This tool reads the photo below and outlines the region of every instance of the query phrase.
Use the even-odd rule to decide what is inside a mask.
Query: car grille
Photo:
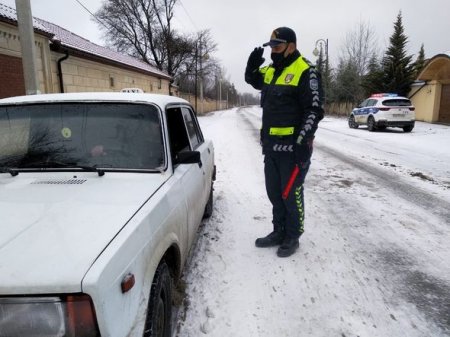
[[[82,184],[88,180],[84,179],[53,179],[51,180],[40,180],[32,182],[31,184],[48,184],[52,185],[56,184],[59,185],[63,185],[70,184],[68,185],[77,184]]]

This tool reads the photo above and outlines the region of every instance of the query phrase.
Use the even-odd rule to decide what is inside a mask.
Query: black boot
[[[261,238],[257,238],[255,242],[256,247],[262,248],[275,246],[280,245],[283,241],[284,237],[283,233],[276,231],[272,232],[266,236]]]
[[[296,251],[299,246],[299,239],[297,238],[286,237],[281,244],[277,251],[277,256],[280,257],[288,257],[292,255]]]

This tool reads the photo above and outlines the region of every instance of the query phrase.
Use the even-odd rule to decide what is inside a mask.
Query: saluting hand
[[[247,68],[252,70],[257,69],[263,64],[265,60],[262,56],[263,56],[264,50],[262,47],[256,47],[251,53],[248,59],[247,66]]]

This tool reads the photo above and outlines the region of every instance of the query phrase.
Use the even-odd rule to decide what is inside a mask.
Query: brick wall
[[[124,88],[131,87],[137,87],[142,89],[146,92],[169,94],[169,81],[150,75],[97,61],[70,55],[68,59],[62,62],[64,92],[109,91],[119,91]],[[0,98],[25,94],[25,87],[21,59],[21,47],[17,27],[0,21]],[[50,51],[48,38],[35,33],[36,61],[39,88],[42,93],[61,93],[57,63],[64,54]]]
[[[4,98],[13,96],[24,95],[25,93],[25,88],[23,71],[21,58],[5,55],[0,54],[0,98]]]

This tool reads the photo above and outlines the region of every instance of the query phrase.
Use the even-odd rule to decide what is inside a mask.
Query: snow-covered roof
[[[17,25],[17,13],[15,9],[0,3],[0,21],[4,21],[13,24]],[[39,22],[37,18],[33,17],[33,23],[34,29],[38,32],[43,33],[48,36],[53,36],[52,32],[48,30]]]
[[[169,104],[190,104],[189,102],[179,97],[160,94],[134,93],[110,92],[84,92],[80,93],[70,93],[52,94],[30,95],[6,98],[4,99],[0,99],[0,105],[36,103],[57,102],[122,102],[145,103],[152,103],[157,105],[164,109]]]
[[[106,47],[98,45],[57,25],[35,17],[33,17],[33,26],[36,31],[51,37],[51,42],[73,50],[99,58],[109,60],[110,62],[117,63],[143,71],[147,72],[162,78],[170,79],[172,77],[167,74],[152,66],[133,57],[119,53]],[[0,3],[0,21],[5,21],[17,25],[17,15],[15,9]]]

